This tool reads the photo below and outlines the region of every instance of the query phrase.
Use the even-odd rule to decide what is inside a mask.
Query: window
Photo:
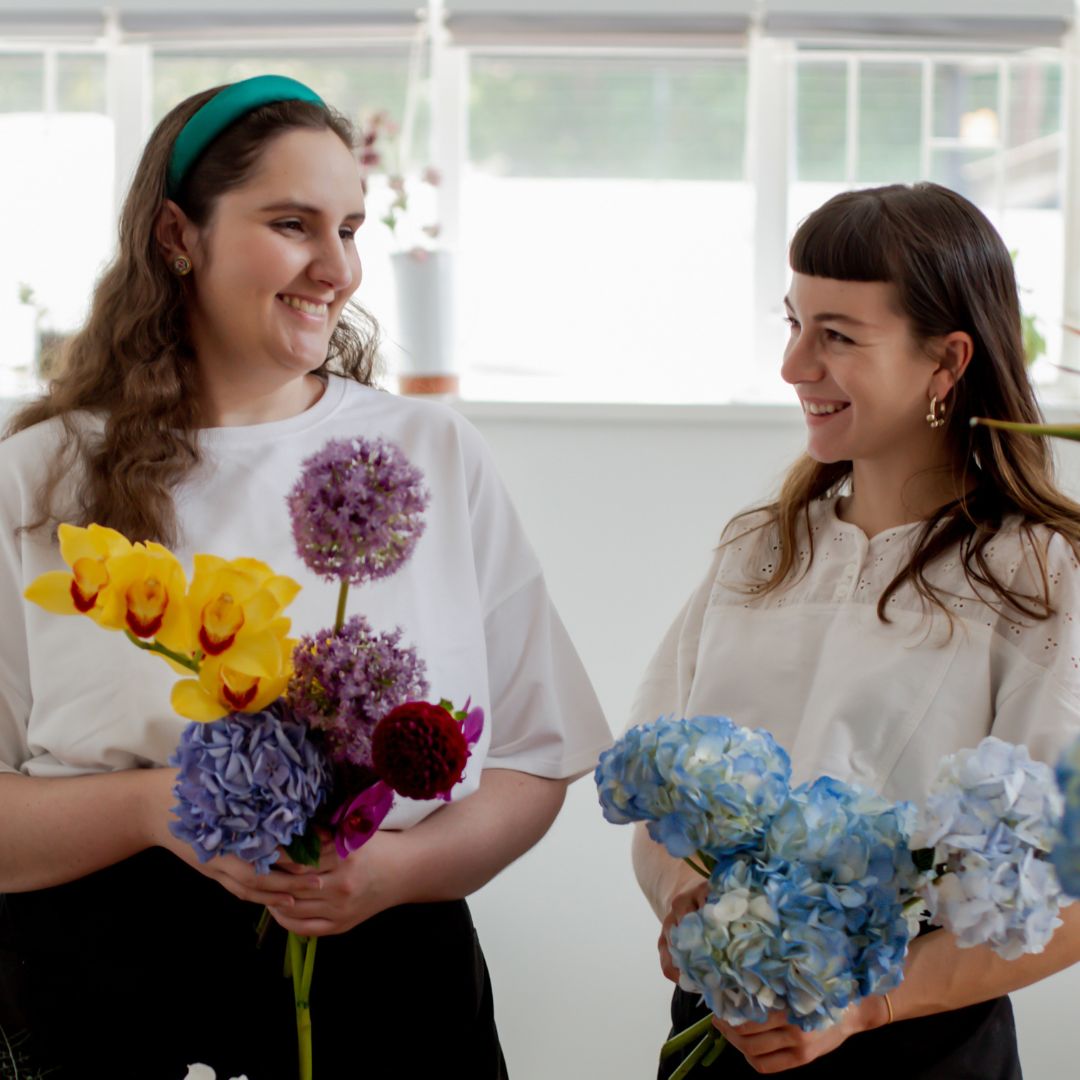
[[[65,51],[58,48],[0,52],[0,138],[7,162],[24,164],[0,170],[0,203],[9,209],[4,242],[0,247],[0,317],[9,329],[0,368],[0,394],[15,395],[30,392],[37,384],[40,339],[69,332],[83,321],[94,280],[113,249],[115,227],[113,200],[115,145],[113,122],[105,113],[105,58],[100,51]],[[70,181],[73,174],[80,178],[77,190]]]
[[[468,362],[465,390],[473,396],[530,396],[548,399],[683,400],[723,396],[727,369],[749,356],[752,347],[751,290],[753,191],[746,178],[747,63],[740,54],[672,58],[478,54],[471,61],[468,159],[463,180],[461,241],[462,351]]]
[[[0,131],[9,160],[29,164],[0,172],[0,192],[15,212],[0,252],[0,309],[21,343],[0,359],[0,395],[32,384],[34,329],[62,335],[82,323],[95,276],[113,251],[118,195],[152,123],[194,90],[272,70],[299,78],[358,121],[381,109],[405,126],[400,148],[419,224],[440,220],[454,250],[462,392],[476,398],[666,402],[789,399],[778,375],[786,242],[801,219],[828,197],[847,188],[928,178],[958,189],[986,212],[1014,251],[1023,304],[1047,340],[1047,356],[1032,369],[1044,386],[1055,382],[1061,357],[1067,233],[1065,80],[1056,29],[1021,21],[1037,37],[1014,41],[991,19],[986,45],[911,32],[892,40],[882,31],[876,4],[842,25],[780,17],[796,0],[767,0],[754,28],[748,0],[723,0],[727,28],[704,30],[688,14],[709,5],[679,4],[669,26],[660,10],[620,22],[595,13],[580,24],[560,10],[494,24],[487,1],[474,7],[485,27],[430,41],[405,0],[380,0],[382,15],[351,12],[340,26],[255,12],[247,0],[225,0],[220,23],[176,14],[130,21],[125,3],[104,33],[86,30],[81,38],[0,36]],[[369,220],[358,237],[365,277],[357,299],[383,323],[393,371],[397,317],[391,235],[380,219],[394,196],[383,176],[369,184]],[[416,181],[429,163],[447,178],[437,191]]]
[[[794,174],[787,205],[790,228],[831,195],[850,187],[928,179],[959,191],[985,212],[1014,251],[1024,310],[1035,317],[1048,342],[1048,357],[1060,351],[1064,262],[1062,70],[1059,60],[1001,56],[838,53],[819,49],[800,53],[796,56]],[[1044,357],[1032,372],[1038,381],[1054,381],[1057,369]]]

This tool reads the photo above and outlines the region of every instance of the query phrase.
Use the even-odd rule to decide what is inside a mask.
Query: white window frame
[[[418,30],[405,34],[401,29],[369,28],[304,33],[295,28],[257,33],[172,36],[125,34],[113,17],[107,20],[103,37],[94,40],[4,39],[0,47],[6,53],[27,52],[44,56],[46,69],[43,110],[55,111],[57,56],[62,53],[104,54],[106,62],[106,109],[116,128],[116,212],[151,127],[152,68],[154,55],[171,52],[240,53],[283,47],[300,54],[384,47],[414,47],[419,33],[429,54],[431,121],[429,159],[438,164],[444,178],[437,197],[444,238],[451,246],[460,238],[461,184],[468,148],[468,91],[470,60],[475,55],[545,55],[710,58],[745,57],[748,65],[745,177],[755,188],[754,250],[755,352],[760,379],[775,371],[780,330],[779,301],[787,284],[788,188],[794,174],[795,64],[845,60],[856,73],[863,62],[917,62],[923,67],[922,164],[926,173],[933,149],[952,146],[954,141],[933,136],[933,63],[998,63],[998,114],[1002,125],[995,154],[1000,204],[1007,142],[1009,73],[1011,66],[1041,52],[923,50],[909,43],[895,49],[845,45],[827,48],[815,40],[813,50],[799,50],[795,40],[766,36],[758,24],[752,25],[744,46],[673,44],[661,35],[610,45],[573,41],[538,44],[455,45],[445,29],[445,0],[433,0],[419,10]],[[1062,309],[1065,321],[1080,326],[1080,76],[1080,30],[1074,27],[1053,54],[1064,71],[1062,182],[1066,241]],[[858,131],[857,78],[848,77],[847,180],[854,186]],[[1080,336],[1065,334],[1059,363],[1080,370]],[[1054,398],[1080,399],[1079,376],[1062,379],[1050,392]]]

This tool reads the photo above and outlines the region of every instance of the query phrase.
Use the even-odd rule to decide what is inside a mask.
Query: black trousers
[[[1022,1080],[1010,999],[1005,997],[953,1011],[895,1023],[851,1037],[832,1052],[807,1065],[789,1070],[779,1075],[800,1080]],[[713,1065],[706,1069],[696,1068],[690,1073],[691,1080],[747,1080],[758,1075],[735,1048],[729,1045]],[[709,1013],[707,1007],[699,1003],[700,996],[676,989],[672,1000],[672,1034],[681,1031]],[[690,1050],[662,1062],[657,1080],[666,1080]]]
[[[33,1066],[52,1070],[49,1080],[180,1080],[194,1061],[213,1066],[220,1080],[246,1073],[248,1080],[293,1080],[298,1072],[292,982],[282,976],[286,933],[273,923],[262,947],[256,948],[254,928],[262,909],[238,900],[164,850],[154,849],[74,882],[46,890],[0,897],[0,1023],[8,1034],[23,1037]],[[494,1022],[491,984],[466,903],[456,902],[404,906],[386,911],[345,934],[319,939],[311,998],[314,1072],[318,1080],[389,1075],[407,1078],[443,1077],[448,1072],[482,1080],[505,1080],[506,1072]]]

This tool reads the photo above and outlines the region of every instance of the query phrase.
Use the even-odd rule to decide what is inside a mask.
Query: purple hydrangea
[[[257,872],[267,873],[281,848],[305,832],[308,822],[330,789],[329,764],[302,724],[280,700],[259,713],[233,713],[212,723],[191,723],[186,727],[170,763],[179,769],[174,791],[179,803],[172,809],[180,820],[169,822],[172,834],[190,843],[203,863],[218,854],[234,854],[254,865]]]
[[[324,743],[332,759],[366,767],[371,766],[371,738],[375,725],[392,709],[406,701],[424,698],[428,691],[424,663],[414,648],[400,646],[401,628],[377,635],[364,617],[355,614],[337,631],[327,629],[302,638],[293,653],[294,671],[287,692],[297,716],[324,733]]]
[[[410,555],[425,526],[423,514],[429,499],[422,474],[395,445],[382,439],[357,438],[331,441],[304,462],[301,475],[287,498],[298,555],[314,573],[330,581],[347,581],[354,585],[393,574]]]

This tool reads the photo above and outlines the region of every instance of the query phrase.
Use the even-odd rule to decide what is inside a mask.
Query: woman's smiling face
[[[819,462],[902,460],[905,455],[921,462],[930,430],[926,422],[930,394],[934,392],[939,363],[915,340],[909,320],[900,310],[895,287],[890,283],[842,281],[794,273],[786,304],[791,331],[781,370],[782,377],[796,388],[808,427],[807,453]]]
[[[194,264],[189,320],[199,364],[205,373],[212,366],[215,378],[263,381],[263,376],[302,376],[320,367],[326,359],[330,336],[346,303],[361,281],[361,268],[354,235],[365,215],[361,175],[351,151],[332,130],[292,129],[274,138],[264,149],[248,181],[218,197],[208,224],[201,229],[188,222],[183,227]]]

